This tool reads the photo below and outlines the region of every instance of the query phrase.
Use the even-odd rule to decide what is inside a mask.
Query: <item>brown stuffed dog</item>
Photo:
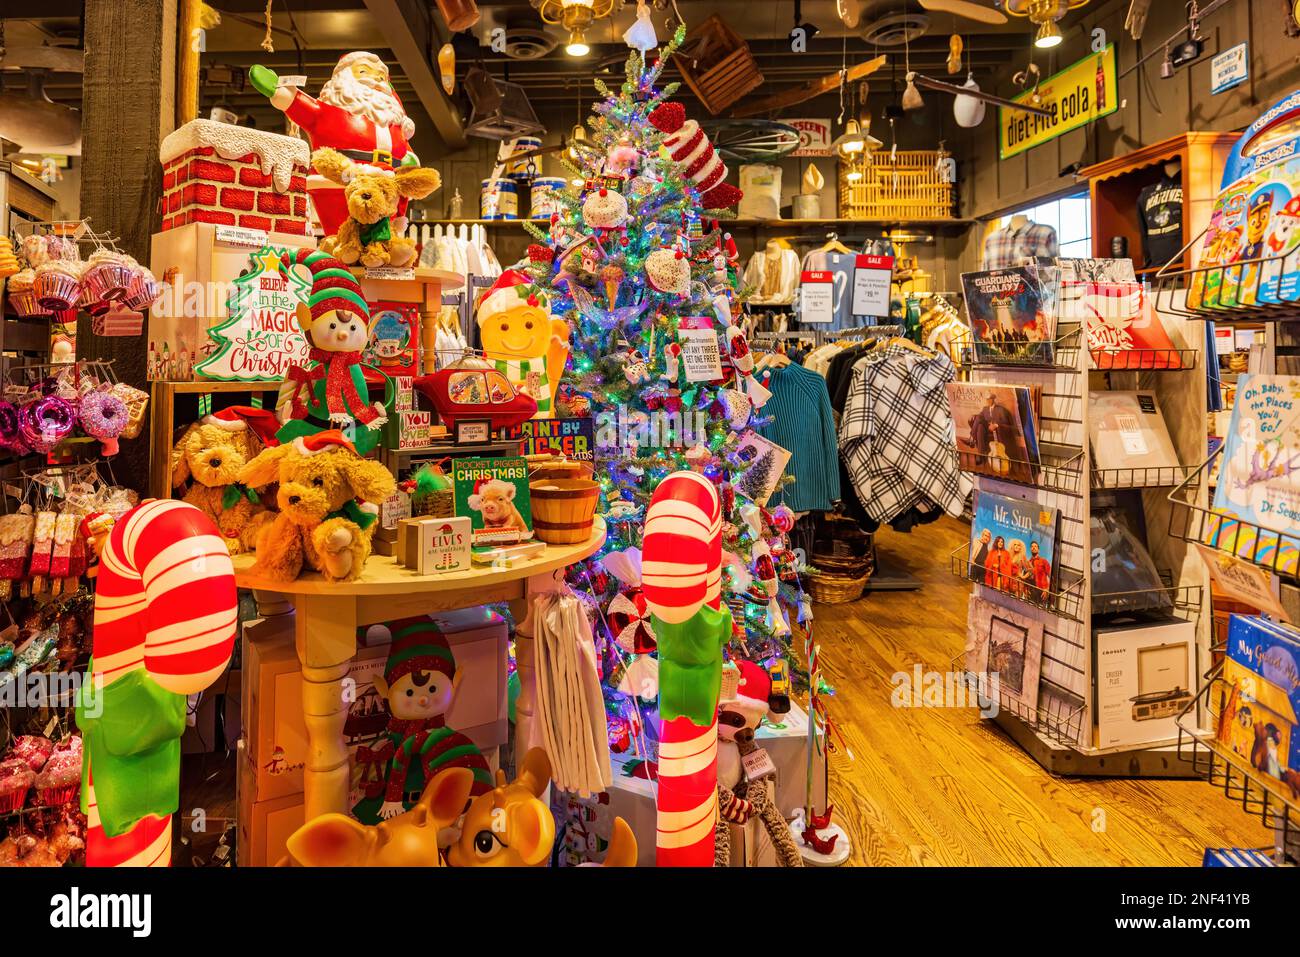
[[[467,768],[449,768],[436,775],[425,788],[418,802],[411,810],[369,828],[341,813],[327,813],[307,822],[286,841],[287,857],[280,862],[280,866],[364,866],[409,867],[442,866],[438,845],[439,831],[454,823],[464,809],[473,781],[473,772]]]
[[[255,488],[278,480],[277,505],[280,513],[257,534],[254,572],[277,581],[293,581],[305,565],[319,571],[329,581],[355,581],[371,552],[371,540],[378,510],[376,504],[391,495],[395,488],[394,478],[382,464],[362,458],[338,430],[326,430],[262,452],[240,472],[240,481]]]
[[[212,414],[189,426],[173,447],[170,460],[172,489],[185,489],[182,500],[197,507],[217,525],[231,555],[252,551],[259,531],[272,517],[259,496],[257,487],[250,487],[239,481],[239,473],[266,445],[275,445],[274,434],[279,425],[272,412],[255,408],[236,406]]]
[[[401,235],[405,228],[404,219],[397,216],[400,199],[424,199],[441,185],[440,175],[435,169],[410,166],[389,170],[354,162],[335,150],[325,147],[312,153],[312,163],[318,173],[329,180],[343,186],[349,217],[339,228],[337,235],[324,239],[319,249],[350,265],[358,262],[367,267],[390,266],[401,267],[411,263],[416,252],[414,242]]]

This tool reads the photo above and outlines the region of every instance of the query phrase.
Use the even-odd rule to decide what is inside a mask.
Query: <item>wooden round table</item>
[[[566,568],[594,554],[605,542],[605,524],[597,517],[591,538],[578,545],[547,545],[543,554],[507,567],[476,567],[468,571],[425,576],[396,564],[392,557],[372,555],[356,582],[326,582],[319,573],[308,572],[291,582],[278,582],[253,574],[254,556],[240,555],[234,558],[237,585],[255,591],[260,611],[266,617],[293,612],[296,649],[303,675],[302,704],[308,739],[308,756],[304,773],[305,821],[328,812],[347,813],[350,767],[343,729],[348,710],[344,687],[356,652],[358,627],[401,618],[500,602],[510,602],[517,625],[517,638],[530,636],[531,597],[560,589]],[[517,654],[521,689],[516,709],[522,715],[531,715],[533,697],[531,655]],[[531,740],[530,730],[517,728],[518,740]]]

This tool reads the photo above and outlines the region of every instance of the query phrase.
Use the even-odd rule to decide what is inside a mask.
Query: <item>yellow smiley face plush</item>
[[[569,352],[569,329],[567,323],[552,316],[544,292],[534,287],[530,278],[520,270],[505,271],[487,292],[479,304],[476,316],[485,357],[517,388],[523,388],[531,375],[537,375],[537,418],[552,418],[555,397]]]

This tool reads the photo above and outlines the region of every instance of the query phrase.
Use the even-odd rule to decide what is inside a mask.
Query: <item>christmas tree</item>
[[[724,596],[735,624],[726,656],[763,663],[784,657],[798,678],[803,649],[801,626],[811,617],[787,536],[795,517],[784,505],[765,510],[739,490],[771,483],[746,481],[748,469],[773,470],[771,455],[747,462],[735,454],[746,434],[766,423],[760,406],[768,393],[750,375],[754,362],[738,326],[742,306],[735,247],[719,219],[740,193],[721,180],[727,171],[703,132],[671,98],[678,84],[655,89],[667,60],[685,38],[681,29],[651,63],[638,51],[629,55],[622,89],[612,90],[599,80],[588,142],[577,163],[562,160],[580,186],[562,194],[548,229],[528,224],[534,239],[522,268],[533,285],[519,293],[543,302],[571,328],[571,355],[557,394],[557,415],[595,415],[597,430],[596,469],[609,539],[598,557],[570,573],[576,592],[591,596],[616,751],[619,731],[653,724],[635,719],[654,698],[648,619],[637,585],[637,564],[646,504],[657,485],[672,472],[692,468],[717,485],[723,506]]]

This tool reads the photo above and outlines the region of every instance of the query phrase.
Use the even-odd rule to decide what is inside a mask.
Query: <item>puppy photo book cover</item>
[[[473,545],[508,544],[531,540],[533,536],[527,461],[522,456],[501,458],[464,458],[453,461],[453,475],[456,515],[471,518],[471,541]]]

